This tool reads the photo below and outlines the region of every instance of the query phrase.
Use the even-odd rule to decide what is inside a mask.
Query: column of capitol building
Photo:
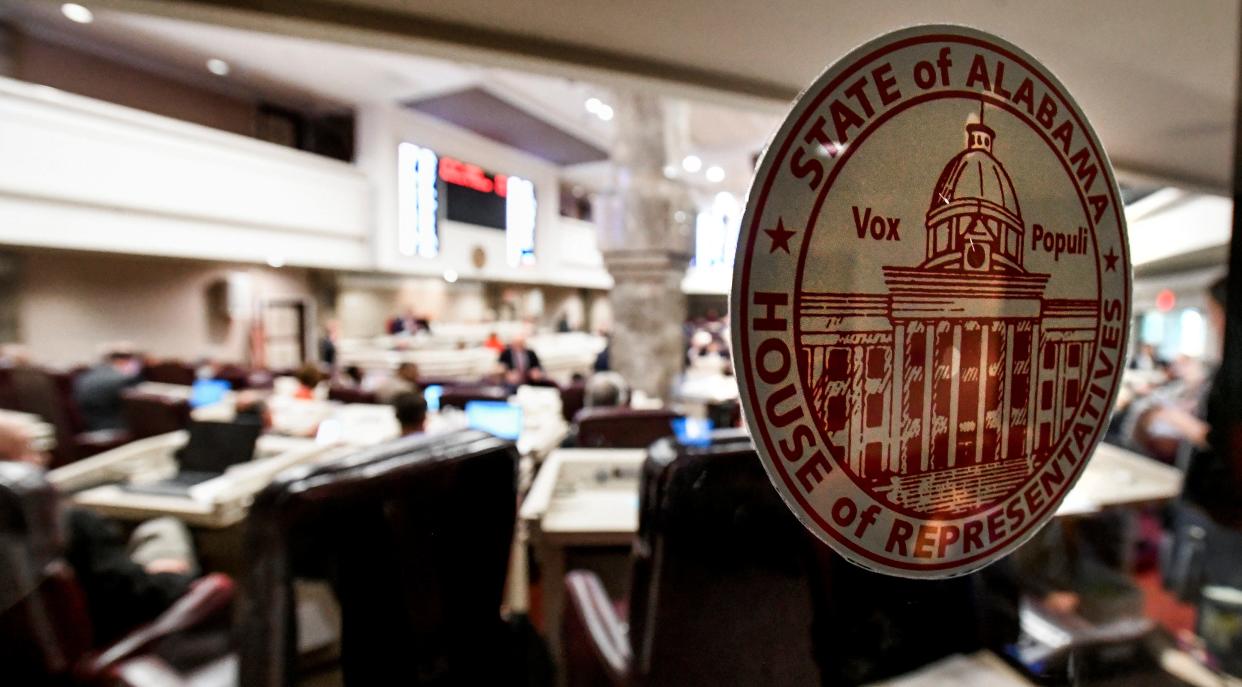
[[[966,148],[948,162],[938,180],[926,217],[926,258],[915,267],[885,266],[886,294],[801,293],[798,312],[803,332],[800,346],[809,389],[833,442],[845,449],[851,471],[895,504],[925,513],[951,503],[958,509],[974,508],[1008,492],[1032,472],[1070,420],[1086,386],[1089,348],[1096,326],[1098,303],[1091,300],[1046,299],[1043,295],[1049,275],[1028,272],[1023,265],[1025,228],[1016,191],[1002,163],[991,153],[995,133],[983,123],[967,124]]]

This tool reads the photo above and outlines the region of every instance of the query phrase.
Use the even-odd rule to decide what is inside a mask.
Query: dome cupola
[[[997,133],[981,121],[966,124],[966,147],[946,164],[937,181],[926,217],[927,247],[923,268],[1011,273],[1022,273],[1024,224],[1013,183],[1004,167],[992,152]]]

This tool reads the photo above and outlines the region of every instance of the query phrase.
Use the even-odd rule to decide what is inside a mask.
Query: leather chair
[[[467,403],[474,400],[489,401],[506,401],[510,395],[504,387],[485,385],[457,385],[449,387],[444,387],[440,401],[441,407],[455,407],[463,410]]]
[[[248,388],[251,371],[244,367],[233,364],[227,364],[220,367],[215,376],[216,379],[228,382],[232,390],[237,391],[243,390]]]
[[[339,401],[347,404],[351,403],[374,404],[379,403],[375,393],[358,389],[337,386],[333,386],[329,388],[328,396],[329,400]]]
[[[636,409],[625,407],[592,407],[582,409],[573,417],[577,427],[576,446],[587,448],[644,448],[661,438],[673,435],[672,421],[679,416],[669,409]]]
[[[443,435],[407,437],[334,462],[288,470],[256,497],[247,525],[246,550],[254,554],[244,584],[239,643],[241,650],[241,684],[251,687],[280,687],[295,684],[295,619],[292,587],[294,577],[327,579],[341,607],[341,667],[344,683],[353,686],[511,684],[500,607],[515,523],[517,454],[512,444],[478,431],[467,430]]]
[[[634,547],[627,623],[595,573],[572,570],[565,578],[567,601],[563,632],[568,685],[851,685],[889,678],[948,655],[1015,641],[1017,632],[1017,591],[1000,566],[954,580],[909,580],[876,574],[846,562],[801,526],[772,487],[744,430],[715,431],[710,447],[686,447],[666,438],[652,446],[641,476],[639,532]]]
[[[122,391],[122,402],[125,419],[131,433],[136,440],[188,428],[190,420],[190,408],[187,400],[170,398],[160,395],[148,394],[132,389]]]
[[[146,364],[143,369],[143,377],[146,381],[182,385],[192,385],[196,378],[196,372],[192,365],[179,361],[169,360]]]
[[[38,468],[20,463],[0,462],[0,581],[0,667],[7,684],[54,685],[177,685],[182,676],[154,652],[158,644],[164,649],[182,633],[226,618],[233,594],[232,582],[225,575],[211,574],[195,582],[190,591],[150,624],[142,626],[109,646],[95,646],[83,593],[64,557],[65,543],[58,516],[58,496]],[[158,675],[164,679],[138,681],[141,675]]]
[[[652,446],[641,476],[639,533],[635,543],[627,630],[595,573],[573,570],[566,576],[567,605],[564,630],[569,684],[702,685],[811,685],[820,683],[811,640],[813,603],[807,568],[813,541],[777,496],[744,432],[717,432],[710,447],[684,447],[667,438]]]
[[[10,372],[11,383],[17,403],[17,410],[38,415],[54,426],[56,437],[56,447],[51,451],[52,462],[51,467],[58,467],[121,445],[131,440],[133,436],[126,430],[108,430],[84,431],[84,427],[71,394],[63,389],[64,385],[72,386],[72,378],[61,373],[61,378],[42,368],[24,366],[13,368]]]
[[[17,410],[19,406],[17,395],[13,386],[12,375],[12,367],[8,365],[0,365],[0,409],[13,410]]]
[[[572,423],[578,412],[582,410],[585,404],[585,381],[576,381],[565,387],[561,388],[562,411],[563,416],[567,423]]]

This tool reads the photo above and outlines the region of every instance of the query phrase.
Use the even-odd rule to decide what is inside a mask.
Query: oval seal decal
[[[1020,546],[1047,521],[1082,472],[1107,424],[1122,370],[1129,328],[1131,277],[1124,213],[1110,162],[1088,121],[1060,82],[1034,58],[1002,39],[958,26],[920,26],[891,33],[858,48],[827,70],[800,96],[761,159],[743,218],[730,303],[734,361],[747,422],[771,481],[803,524],[848,560],[869,569],[909,577],[948,577],[975,571]]]

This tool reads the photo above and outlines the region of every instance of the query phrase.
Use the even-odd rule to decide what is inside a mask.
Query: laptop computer
[[[466,403],[465,412],[467,423],[470,428],[485,431],[501,439],[516,440],[520,435],[523,425],[521,408],[502,401],[488,401],[474,400]]]
[[[127,484],[126,488],[134,492],[170,495],[187,495],[190,487],[219,476],[231,465],[246,462],[253,458],[257,440],[262,431],[261,424],[253,422],[212,422],[192,421],[189,428],[190,437],[186,445],[177,451],[176,456],[179,467],[178,473],[170,479],[147,483]]]
[[[227,380],[209,379],[196,379],[192,385],[189,404],[192,409],[213,405],[223,400],[231,389],[231,385]]]

